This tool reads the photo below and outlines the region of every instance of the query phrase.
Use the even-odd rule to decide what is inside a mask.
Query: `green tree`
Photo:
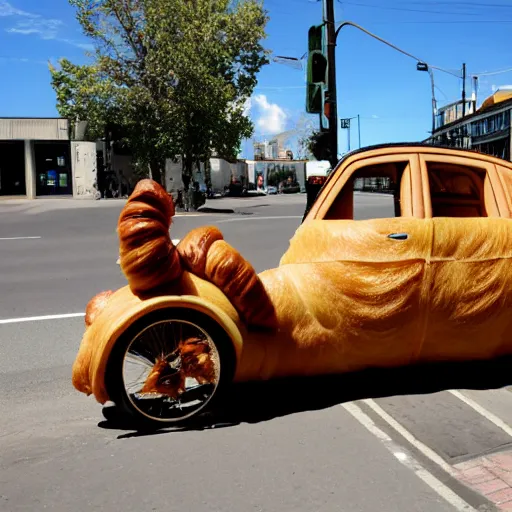
[[[253,125],[244,112],[244,106],[254,89],[259,71],[268,61],[267,53],[260,42],[266,37],[265,28],[268,18],[261,3],[255,0],[77,0],[68,0],[76,9],[78,19],[85,33],[95,45],[91,64],[80,66],[61,59],[59,69],[51,66],[52,84],[56,92],[59,113],[76,121],[89,120],[88,135],[96,138],[108,125],[118,125],[137,163],[149,166],[154,179],[161,181],[166,158],[182,157],[185,185],[187,189],[194,163],[208,160],[213,152],[229,159],[237,156],[242,139],[252,136]]]
[[[330,160],[330,151],[328,143],[328,132],[314,131],[307,137],[301,142],[306,146],[308,152],[313,155],[316,160]]]

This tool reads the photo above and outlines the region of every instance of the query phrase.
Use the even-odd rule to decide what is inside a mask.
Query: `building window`
[[[501,112],[492,116],[490,116],[472,123],[472,128],[471,132],[473,137],[479,137],[494,133],[495,132],[504,130],[510,127],[510,110],[505,112]]]

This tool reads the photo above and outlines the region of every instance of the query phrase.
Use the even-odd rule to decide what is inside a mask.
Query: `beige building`
[[[96,143],[72,140],[69,120],[61,118],[0,118],[0,197],[25,197],[30,199],[47,196],[64,196],[82,198],[97,198],[97,176]]]

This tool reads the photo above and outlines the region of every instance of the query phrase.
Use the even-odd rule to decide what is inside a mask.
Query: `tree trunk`
[[[165,188],[165,176],[163,172],[162,171],[162,166],[160,161],[158,160],[152,160],[149,165],[150,165],[151,175],[152,179],[161,185]]]
[[[185,192],[188,192],[192,176],[193,158],[189,155],[184,155],[182,161],[182,179],[184,184],[184,188]]]

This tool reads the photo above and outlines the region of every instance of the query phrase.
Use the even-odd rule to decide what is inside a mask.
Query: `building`
[[[281,137],[278,136],[270,141],[257,142],[253,144],[254,156],[254,160],[283,160],[287,159],[289,160],[293,159],[293,154],[291,150],[283,148],[283,142]],[[286,135],[289,132],[285,132]]]
[[[280,183],[285,183],[285,188],[290,191],[299,192],[305,192],[306,182],[306,160],[271,159],[263,161],[259,160],[251,161],[247,159],[247,172],[249,185],[249,189],[265,190],[270,186],[279,187]]]
[[[475,102],[471,101],[466,103],[466,115],[462,116],[462,102],[457,102],[446,106],[439,110],[436,120],[436,128],[430,138],[425,141],[433,144],[471,149],[510,161],[512,144],[511,131],[512,103],[512,89],[503,89],[497,91],[483,102],[479,108],[475,109]]]
[[[276,141],[270,141],[265,140],[265,141],[258,143],[254,143],[253,147],[254,151],[254,160],[267,160],[277,158],[277,153],[279,149]]]
[[[71,132],[69,120],[61,118],[0,118],[0,197],[23,197],[31,199],[47,196],[93,198],[97,196],[96,180],[96,143],[71,140]]]

